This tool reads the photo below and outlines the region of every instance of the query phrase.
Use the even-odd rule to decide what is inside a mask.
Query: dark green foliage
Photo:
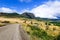
[[[47,23],[46,21],[45,25],[49,24]]]
[[[32,36],[36,36],[38,38],[42,38],[44,40],[53,40],[53,37],[48,35],[47,35],[46,31],[45,31],[41,29],[36,26],[33,26],[29,25],[32,31],[31,34]]]
[[[50,23],[47,22],[45,23],[46,27],[45,25],[47,31],[49,28]]]
[[[1,23],[11,23],[8,21],[4,21]]]
[[[60,35],[58,35],[57,40],[60,40]]]
[[[14,12],[15,13],[2,13],[4,12],[0,13],[0,16],[4,16],[9,18],[10,16],[10,18],[13,17],[20,17],[20,15],[19,14]]]
[[[31,33],[27,31],[28,35],[29,34]]]
[[[49,22],[48,25],[51,25]]]
[[[55,25],[56,26],[60,26],[60,22],[49,22]]]
[[[45,25],[51,25],[51,23],[47,22],[46,21]]]
[[[58,35],[58,36],[53,39],[55,40],[60,40],[60,35]]]
[[[36,20],[41,21],[50,21],[50,19],[46,18],[35,17]]]
[[[31,30],[40,30],[38,27],[34,26],[30,26],[31,28]]]
[[[44,31],[40,30],[37,30],[33,31],[32,35],[36,36],[37,37],[41,37],[42,39],[42,37],[47,35],[48,34]]]

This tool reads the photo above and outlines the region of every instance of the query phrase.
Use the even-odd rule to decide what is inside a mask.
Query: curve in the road
[[[29,36],[28,35],[22,28],[19,24],[11,24],[0,28],[0,40],[30,40]]]

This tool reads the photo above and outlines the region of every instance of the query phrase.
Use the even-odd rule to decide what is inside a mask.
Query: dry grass
[[[27,26],[29,25],[33,25],[37,26],[42,29],[46,31],[48,35],[55,36],[59,35],[60,31],[60,27],[53,25],[54,24],[48,25],[48,29],[46,30],[47,27],[46,26],[44,21],[39,21],[32,19],[28,20],[30,19],[26,20],[24,19],[26,18],[8,18],[0,17],[0,22],[7,21],[9,21],[11,23],[17,23],[21,24],[24,30],[28,32],[32,31],[31,30],[31,28]],[[1,23],[0,23],[0,25],[5,25]],[[38,40],[38,39],[34,37],[34,39]]]

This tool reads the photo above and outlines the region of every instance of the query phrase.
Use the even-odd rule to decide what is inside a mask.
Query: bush
[[[29,30],[28,32],[27,30],[27,34],[30,34]]]
[[[53,40],[60,40],[60,35],[59,35]]]
[[[47,22],[44,24],[47,25]]]
[[[1,23],[11,23],[8,21],[4,21]]]
[[[16,23],[18,23],[17,21]]]
[[[57,40],[60,40],[60,34],[57,38]]]
[[[51,23],[46,22],[45,25],[51,25]]]
[[[41,30],[36,26],[30,26],[31,28],[31,30]]]

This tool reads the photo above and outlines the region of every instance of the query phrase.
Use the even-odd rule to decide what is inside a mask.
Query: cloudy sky
[[[60,0],[0,0],[0,12],[15,12],[19,13],[28,12],[35,13],[33,14],[37,17],[46,18],[50,18],[55,19],[60,18]]]

